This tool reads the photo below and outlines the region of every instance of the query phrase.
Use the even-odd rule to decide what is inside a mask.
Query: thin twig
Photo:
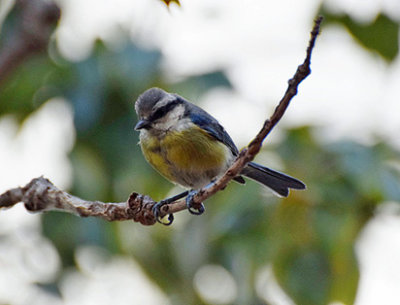
[[[156,202],[149,197],[136,193],[132,193],[130,197],[126,202],[116,203],[105,203],[97,201],[86,201],[71,195],[58,189],[47,179],[42,177],[33,179],[27,186],[10,190],[0,195],[0,208],[5,207],[10,207],[19,202],[24,202],[27,209],[33,211],[60,210],[75,214],[79,216],[91,216],[100,217],[110,221],[123,220],[133,220],[141,223],[145,225],[152,225],[156,222],[152,211],[152,207]],[[314,47],[316,39],[319,33],[322,17],[318,17],[315,21],[304,62],[298,68],[292,79],[289,80],[289,84],[286,92],[270,118],[264,122],[264,125],[257,135],[250,143],[247,148],[242,150],[236,160],[223,176],[210,186],[202,189],[194,196],[194,204],[198,205],[203,201],[207,199],[217,192],[224,189],[230,181],[239,174],[242,170],[257,154],[260,150],[263,142],[268,135],[284,114],[292,99],[297,93],[298,86],[311,72],[310,67],[312,51]],[[181,200],[162,207],[160,216],[164,216],[168,214],[172,214],[186,209],[186,204],[185,200]]]

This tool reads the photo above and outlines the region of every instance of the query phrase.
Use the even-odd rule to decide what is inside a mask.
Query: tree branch
[[[12,189],[0,195],[0,208],[5,207],[10,207],[19,202],[24,202],[26,208],[30,211],[37,211],[60,210],[72,213],[82,217],[91,216],[103,218],[110,221],[123,220],[133,220],[141,223],[145,225],[153,225],[156,221],[152,211],[152,207],[156,202],[147,196],[136,193],[132,193],[126,202],[116,203],[105,203],[97,201],[86,201],[71,195],[58,189],[47,179],[40,177],[32,180],[29,184],[24,187]],[[199,206],[201,202],[207,199],[217,192],[224,189],[231,180],[241,172],[248,162],[252,161],[261,148],[263,141],[283,116],[292,99],[297,93],[298,86],[311,72],[310,68],[312,51],[314,47],[316,39],[320,31],[320,25],[322,21],[322,17],[318,17],[315,21],[304,62],[299,66],[292,79],[289,80],[287,90],[270,118],[264,122],[263,127],[247,147],[242,150],[236,160],[223,176],[217,180],[211,185],[198,191],[194,198],[194,204]],[[178,212],[186,209],[186,203],[184,199],[161,207],[161,216]]]
[[[24,202],[26,209],[33,212],[53,211],[57,210],[71,213],[81,217],[93,216],[102,218],[109,221],[128,220],[132,219],[143,224],[150,225],[155,223],[155,219],[151,212],[147,214],[148,206],[152,206],[154,202],[150,197],[141,195],[137,193],[132,193],[127,202],[115,203],[105,203],[98,201],[87,201],[71,195],[66,192],[60,190],[47,179],[43,177],[39,177],[34,179],[24,187],[20,187],[9,190],[0,195],[0,208],[10,207],[20,202]]]
[[[11,36],[10,41],[6,42],[0,50],[0,83],[5,80],[10,73],[28,57],[36,53],[46,50],[53,29],[60,17],[60,8],[54,3],[43,0],[17,0],[14,9],[18,14],[18,24],[16,29]]]

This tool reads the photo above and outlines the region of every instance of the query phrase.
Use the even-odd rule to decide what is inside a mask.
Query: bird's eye
[[[156,120],[162,117],[175,107],[178,103],[178,101],[173,101],[163,106],[158,108],[151,116],[152,121],[153,120]]]
[[[166,110],[165,106],[159,108],[151,115],[152,119],[153,120],[154,120],[158,119],[162,117],[166,114]]]

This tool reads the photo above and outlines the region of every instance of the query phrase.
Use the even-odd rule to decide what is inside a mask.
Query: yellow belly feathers
[[[141,137],[140,142],[144,156],[150,164],[164,176],[171,181],[182,185],[186,187],[192,187],[201,184],[206,184],[213,178],[218,175],[227,168],[228,164],[231,160],[232,156],[228,148],[199,127],[193,126],[192,128],[181,131],[171,131],[161,138],[149,135]],[[196,179],[199,181],[190,181]]]

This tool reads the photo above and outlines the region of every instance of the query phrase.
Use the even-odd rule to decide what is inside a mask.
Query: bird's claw
[[[168,222],[164,222],[160,219],[163,219],[160,217],[161,209],[162,206],[169,203],[163,200],[158,202],[152,207],[152,212],[157,222],[158,222],[164,225],[168,226],[172,224],[174,220],[174,218],[173,214],[168,214]]]
[[[154,204],[152,208],[152,212],[157,222],[158,222],[164,225],[168,226],[172,224],[174,220],[174,215],[172,214],[168,214],[168,222],[163,222],[162,219],[161,214],[161,210],[162,206],[169,204],[187,195],[186,200],[186,205],[189,212],[194,215],[200,215],[204,213],[205,209],[203,203],[200,203],[200,205],[196,203],[196,207],[194,207],[193,200],[194,197],[197,193],[198,192],[193,190],[191,191],[186,191],[182,193],[166,199],[160,201]]]
[[[193,198],[197,193],[196,191],[192,191],[187,195],[186,200],[186,205],[189,212],[194,215],[200,215],[204,213],[205,209],[203,203],[200,203],[200,207],[198,208],[194,208],[193,203]]]

